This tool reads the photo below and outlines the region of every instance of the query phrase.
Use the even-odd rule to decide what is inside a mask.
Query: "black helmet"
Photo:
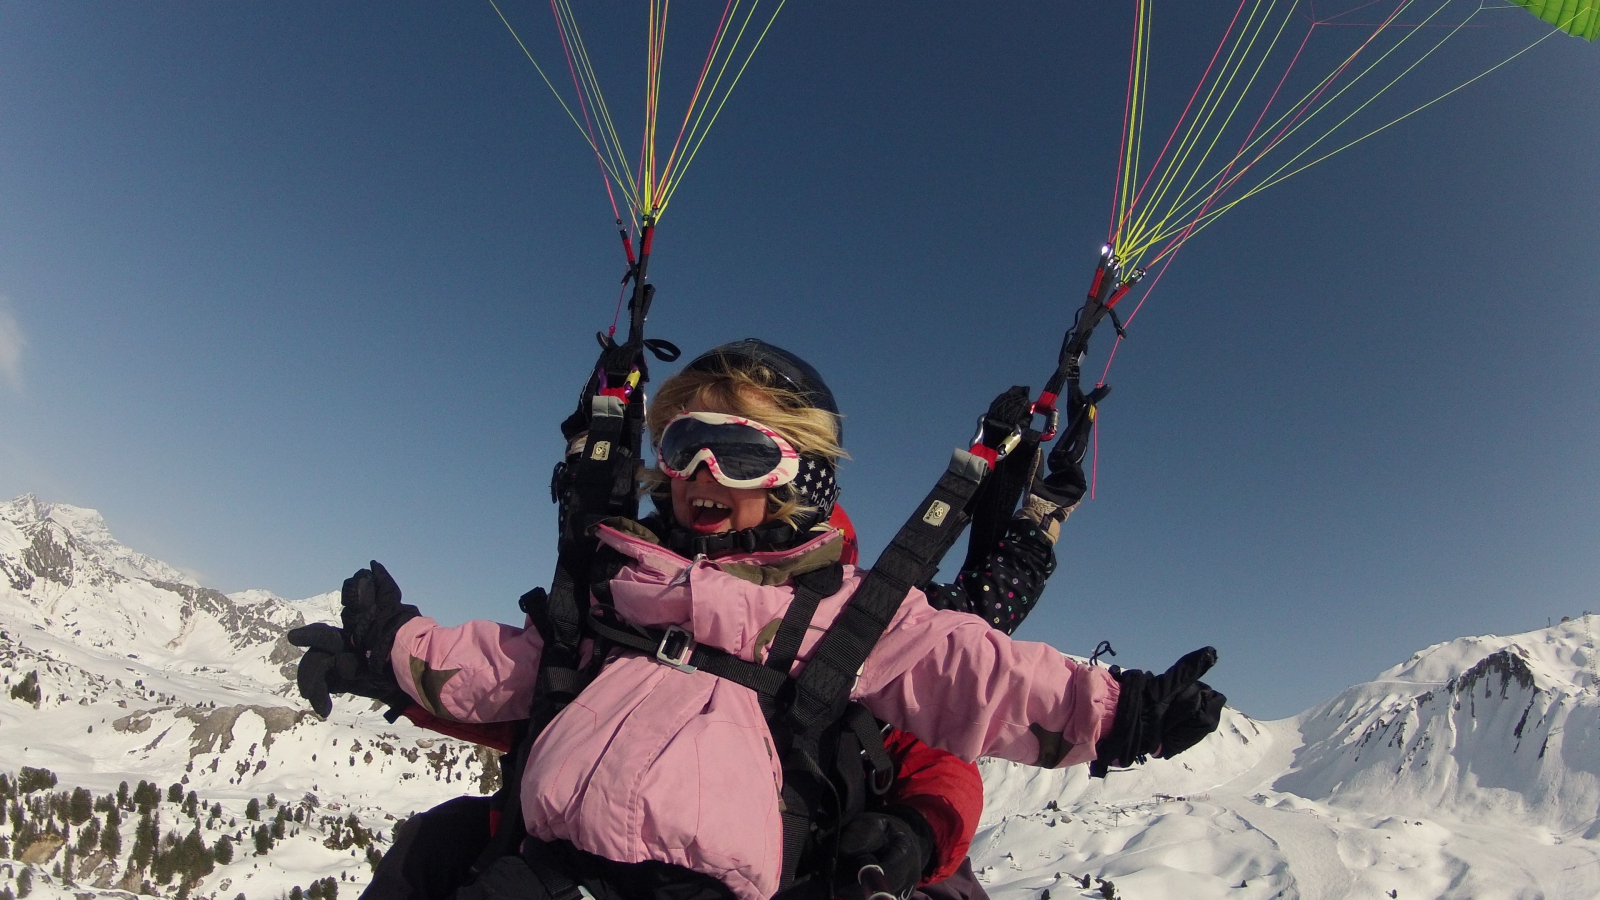
[[[725,372],[749,363],[760,365],[777,375],[783,386],[793,390],[804,398],[808,406],[824,410],[838,417],[840,413],[833,394],[815,368],[795,354],[758,339],[748,338],[721,345],[705,352],[686,365],[683,371],[715,373]],[[842,424],[838,424],[839,440],[842,444]]]

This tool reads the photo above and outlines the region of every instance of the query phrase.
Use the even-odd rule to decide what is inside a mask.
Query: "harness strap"
[[[795,686],[795,696],[788,717],[799,744],[814,742],[824,726],[843,715],[853,685],[867,657],[911,589],[931,578],[946,551],[961,533],[968,519],[967,507],[988,469],[987,462],[958,448],[938,482],[892,540],[817,646]]]
[[[797,576],[794,580],[795,595],[768,650],[765,665],[787,676],[792,667],[821,600],[836,593],[843,584],[843,567],[836,565]]]
[[[546,892],[549,900],[593,900],[576,881],[564,873],[548,846],[542,840],[530,839],[524,843],[522,858]]]
[[[793,696],[783,723],[774,723],[792,736],[784,759],[784,771],[806,775],[825,785],[829,780],[820,758],[822,734],[828,725],[851,713],[850,692],[865,661],[910,590],[933,576],[940,560],[959,536],[968,520],[968,505],[988,471],[988,462],[971,453],[957,449],[937,484],[895,536],[816,647],[803,672],[793,683]],[[785,811],[785,853],[779,891],[794,885],[805,837],[810,833],[810,809],[792,809]],[[861,739],[866,720],[854,715],[850,724],[874,770],[874,790],[892,776],[892,765],[874,726],[871,740]],[[783,797],[790,807],[788,777]]]
[[[784,545],[795,538],[797,532],[793,526],[782,522],[771,522],[751,528],[708,535],[698,535],[677,529],[670,529],[665,541],[668,548],[686,557],[712,556],[731,551],[754,552]]]
[[[749,662],[718,648],[696,644],[690,632],[674,626],[664,629],[630,623],[618,616],[613,608],[597,604],[590,612],[590,625],[594,632],[616,644],[650,655],[667,664],[686,672],[700,670],[748,688],[763,697],[775,698],[788,679],[787,675],[763,665]]]

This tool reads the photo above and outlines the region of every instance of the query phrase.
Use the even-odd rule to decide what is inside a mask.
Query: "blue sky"
[[[486,4],[7,4],[0,13],[0,490],[100,509],[123,541],[230,591],[258,586],[292,598],[331,589],[370,557],[385,561],[422,609],[445,621],[514,617],[516,596],[549,578],[554,556],[547,485],[558,433],[610,317],[622,261],[592,157]],[[1287,716],[1433,643],[1472,633],[1524,631],[1600,605],[1600,332],[1595,235],[1600,233],[1600,51],[1578,40],[1553,41],[1410,121],[1244,204],[1187,246],[1119,352],[1099,442],[1098,495],[1067,524],[1058,575],[1022,634],[1079,654],[1110,638],[1125,664],[1155,668],[1206,642],[1223,654],[1212,681],[1253,716]],[[870,556],[888,539],[994,392],[1044,380],[1103,238],[1119,133],[1127,31],[1121,4],[865,4],[789,2],[675,198],[656,241],[654,333],[694,352],[727,339],[759,335],[808,357],[829,379],[848,418],[844,495]],[[617,117],[630,129],[639,109],[644,6],[584,19]],[[1205,13],[1162,18],[1155,117],[1182,100],[1222,23]],[[1436,74],[1419,73],[1413,98],[1435,95],[1538,32],[1507,28],[1471,35]],[[508,4],[514,19],[550,63],[548,11]],[[688,66],[703,49],[691,6],[673,45]]]

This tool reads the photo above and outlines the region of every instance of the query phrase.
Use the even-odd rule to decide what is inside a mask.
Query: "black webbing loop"
[[[523,845],[522,859],[540,883],[550,900],[592,900],[576,881],[561,871],[560,864],[543,841],[529,837]]]
[[[870,767],[871,773],[868,783],[873,795],[880,796],[886,794],[893,785],[896,773],[894,765],[887,752],[883,727],[867,709],[858,703],[850,703],[845,716],[845,723],[855,734],[860,745],[862,754]]]

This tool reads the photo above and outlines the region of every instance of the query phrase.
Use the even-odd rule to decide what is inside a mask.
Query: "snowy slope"
[[[1594,622],[1586,618],[1526,634],[1464,638],[1439,644],[1291,719],[1260,723],[1230,708],[1218,733],[1181,757],[1091,781],[1084,768],[1048,772],[999,761],[982,761],[987,794],[983,825],[971,851],[980,879],[998,900],[1102,896],[1101,877],[1126,898],[1351,898],[1600,898],[1600,714]],[[165,801],[153,810],[161,833],[181,838],[193,829],[210,848],[226,833],[240,850],[198,883],[191,896],[274,898],[319,879],[336,878],[348,900],[369,877],[368,852],[381,852],[400,816],[493,784],[493,755],[407,726],[387,724],[363,702],[340,702],[327,723],[306,712],[289,682],[296,654],[281,635],[301,622],[336,619],[336,594],[291,602],[259,590],[224,596],[115,541],[97,513],[24,497],[0,506],[0,769],[12,777],[24,766],[49,768],[61,779],[57,791],[80,785],[101,796],[144,779],[198,795],[196,813]],[[76,888],[54,872],[89,823],[66,826],[65,843],[36,843],[26,855],[14,836],[0,856],[0,892],[13,884],[29,855],[36,897],[129,896],[151,873],[128,874],[137,814],[124,814],[119,858],[95,851],[72,858]],[[275,818],[283,818],[282,836],[264,856],[253,855],[252,839]],[[40,699],[8,696],[36,671]],[[150,893],[175,896],[177,879],[148,885]],[[244,816],[252,797],[264,806],[259,823]]]
[[[225,833],[249,846],[253,824],[243,814],[252,797],[264,805],[270,795],[306,820],[262,858],[245,851],[202,881],[195,897],[226,890],[226,896],[277,897],[318,878],[344,876],[363,884],[369,872],[363,846],[349,846],[346,820],[352,812],[367,830],[389,838],[396,819],[459,794],[489,789],[499,771],[491,753],[402,724],[389,726],[365,701],[340,703],[325,723],[306,710],[289,681],[299,652],[282,639],[286,630],[309,621],[337,619],[336,593],[293,603],[257,590],[230,598],[114,541],[96,512],[22,497],[0,506],[0,669],[7,689],[0,693],[0,771],[14,776],[24,766],[49,769],[61,779],[58,790],[81,786],[100,796],[148,778],[165,792],[172,782],[196,794],[203,807],[221,804],[221,819],[200,821],[171,805],[160,806],[161,830],[182,836],[197,826],[208,847]],[[126,856],[134,842],[136,816],[124,815],[121,864],[84,855],[77,859],[79,894],[93,887],[139,889],[139,881],[126,882]],[[52,897],[62,884],[51,868],[64,861],[64,850],[38,863],[33,897]],[[37,679],[38,702],[10,695],[32,674]],[[0,883],[21,868],[0,863]],[[170,897],[177,881],[152,888]],[[347,897],[359,890],[346,882]]]
[[[1471,637],[1440,644],[1292,719],[1262,723],[1230,710],[1219,733],[1184,756],[1094,783],[1081,772],[1042,772],[985,760],[986,821],[973,850],[973,862],[997,899],[1035,898],[1047,888],[1053,897],[1101,896],[1097,882],[1085,890],[1068,876],[1107,878],[1128,898],[1173,897],[1292,898],[1399,897],[1594,899],[1600,893],[1600,747],[1596,739],[1595,622],[1589,617],[1520,635]]]

